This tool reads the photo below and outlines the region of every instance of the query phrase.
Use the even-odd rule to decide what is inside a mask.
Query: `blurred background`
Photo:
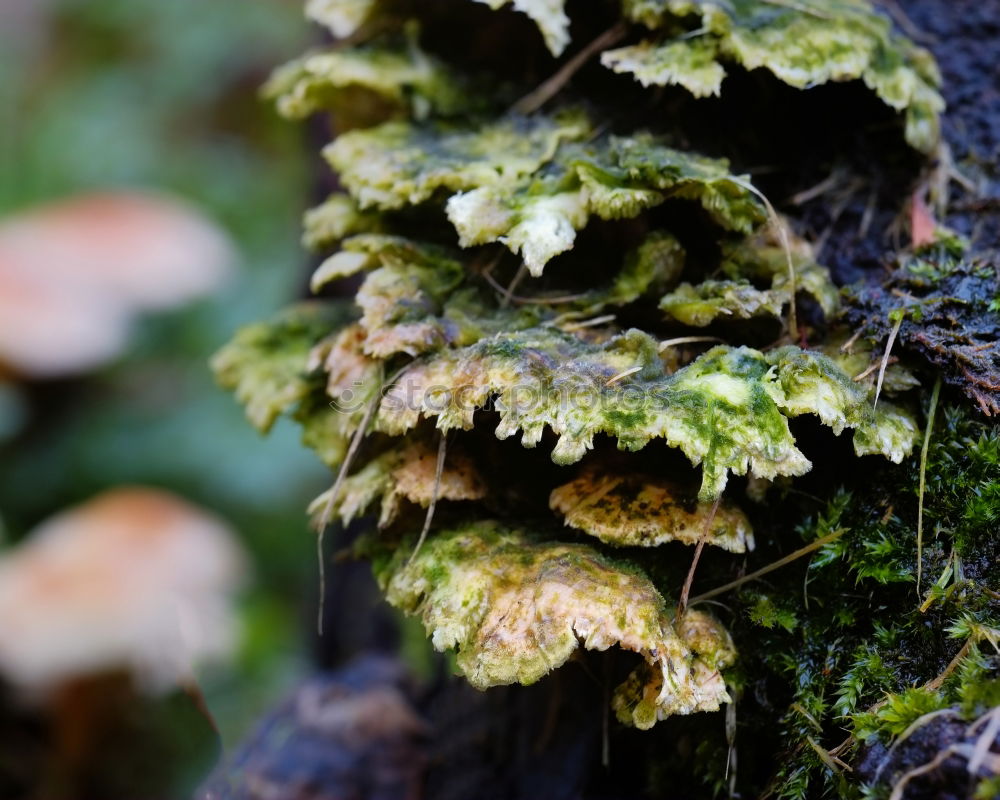
[[[256,93],[271,68],[301,52],[316,34],[303,20],[300,0],[0,0],[0,285],[0,766],[0,798],[72,796],[73,767],[95,746],[101,711],[119,691],[143,697],[142,736],[120,738],[120,746],[155,749],[156,758],[119,758],[121,774],[92,779],[134,798],[184,797],[215,759],[221,745],[234,744],[307,667],[316,581],[315,547],[302,510],[328,479],[322,466],[298,444],[296,431],[280,426],[263,441],[245,421],[238,405],[215,385],[206,362],[240,324],[264,317],[301,292],[308,269],[299,241],[301,213],[311,196],[303,128],[282,122]],[[106,540],[111,528],[139,541],[135,557],[159,565],[142,583],[205,599],[187,610],[223,647],[194,650],[215,660],[188,680],[186,663],[162,670],[164,655],[124,636],[134,599],[110,593],[109,583],[134,566],[107,561],[128,548]],[[106,638],[126,675],[113,690],[82,685],[75,672],[105,668],[92,646],[78,647],[99,611],[78,607],[90,581],[103,588],[123,620]],[[73,563],[57,563],[57,539],[66,535],[92,538]],[[77,616],[61,618],[60,594]],[[89,558],[98,572],[77,576]],[[147,539],[155,528],[165,549]],[[21,664],[30,645],[41,649]],[[169,495],[127,488],[153,487]]]

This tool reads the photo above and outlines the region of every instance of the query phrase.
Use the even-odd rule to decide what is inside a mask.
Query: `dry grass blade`
[[[979,771],[986,761],[1000,731],[1000,707],[996,707],[981,718],[972,727],[974,729],[984,722],[986,723],[984,729],[977,739],[974,746],[973,751],[968,763],[967,769],[970,776],[976,776]]]
[[[894,786],[889,800],[903,800],[907,786],[912,780],[939,768],[951,755],[964,755],[967,748],[961,745],[952,745],[939,752],[932,761],[915,768],[904,774]]]
[[[931,396],[920,460],[917,529],[917,574],[916,589],[918,597],[920,596],[922,572],[923,518],[924,512],[924,503],[926,483],[926,471],[930,440],[942,382],[940,374],[936,380]]]
[[[553,323],[563,331],[568,332],[594,327],[614,322],[617,317],[615,314],[608,314],[581,321],[561,322],[557,320]]]
[[[902,744],[908,740],[915,732],[926,725],[934,719],[943,716],[957,717],[957,713],[954,709],[946,708],[926,713],[910,724],[895,740],[877,767],[874,778],[877,782],[884,769],[890,762],[893,756]]]
[[[903,314],[900,312],[890,333],[886,346],[885,352],[881,361],[878,374],[874,401],[873,405],[877,407],[878,400],[880,395],[884,380],[886,368],[887,368],[892,348],[899,332],[903,319]]]
[[[700,538],[696,547],[694,555],[680,595],[677,614],[677,618],[679,621],[687,608],[689,595],[700,558],[709,535],[721,502],[721,493],[715,500],[706,521]]]
[[[765,206],[771,224],[777,232],[786,257],[789,281],[788,289],[790,298],[788,327],[789,333],[793,341],[799,338],[798,332],[796,300],[797,290],[797,274],[795,268],[787,229],[769,199],[758,189],[751,184],[731,176],[729,180],[745,190],[750,192],[760,199]]]
[[[407,563],[409,565],[419,552],[426,538],[432,523],[435,510],[440,491],[440,487],[446,456],[446,447],[447,435],[443,430],[440,434],[434,482],[431,497],[419,539]]]
[[[587,296],[583,293],[549,298],[536,298],[520,296],[513,294],[508,291],[510,287],[504,287],[493,277],[490,270],[485,270],[480,274],[494,290],[498,292],[505,301],[520,304],[551,305],[570,303],[582,299]]]
[[[840,529],[827,535],[756,571],[710,591],[691,599],[692,604],[702,602],[738,587],[750,581],[755,580],[802,557],[841,537],[847,529]]]
[[[526,264],[522,261],[515,275],[505,290],[501,299],[500,306],[502,308],[508,307],[514,292],[519,284],[521,283],[527,273],[527,269]]]
[[[319,606],[317,618],[317,632],[321,637],[325,608],[325,598],[326,576],[324,550],[325,534],[331,522],[334,504],[363,440],[380,404],[385,388],[392,385],[411,365],[407,365],[399,370],[387,381],[382,381],[366,409],[365,414],[352,439],[317,524],[317,553],[319,564]]]

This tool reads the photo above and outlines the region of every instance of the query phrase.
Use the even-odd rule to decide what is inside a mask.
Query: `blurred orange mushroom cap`
[[[195,663],[223,658],[231,652],[238,631],[231,601],[245,571],[245,559],[228,524],[170,493],[144,488],[114,489],[42,523],[24,542],[0,560],[0,676],[23,691],[43,693],[70,679],[113,671],[128,670],[140,688],[155,693],[188,681]]]
[[[209,293],[221,285],[235,261],[234,248],[227,234],[197,211],[179,201],[147,192],[124,191],[85,194],[58,201],[0,220],[0,359],[16,372],[33,378],[78,373],[115,357],[125,345],[130,319],[140,311],[172,308]]]

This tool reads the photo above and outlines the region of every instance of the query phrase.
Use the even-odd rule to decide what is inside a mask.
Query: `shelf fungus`
[[[402,35],[380,44],[367,44],[354,48],[312,52],[277,69],[262,89],[264,96],[274,101],[279,112],[289,119],[302,119],[318,111],[329,110],[348,115],[352,121],[363,121],[366,117],[383,118],[386,110],[396,113],[407,111],[419,120],[433,114],[448,115],[467,111],[476,104],[464,83],[440,61],[422,50],[417,41],[417,28],[411,25]]]
[[[549,500],[550,508],[564,516],[565,524],[595,537],[608,545],[653,547],[673,540],[694,546],[700,541],[711,518],[706,543],[736,553],[743,553],[754,548],[752,529],[746,515],[733,504],[724,501],[713,513],[713,503],[697,502],[695,496],[669,480],[648,475],[608,473],[591,467],[573,480],[553,490]]]
[[[220,385],[231,390],[244,407],[249,421],[262,433],[268,432],[279,416],[297,406],[310,391],[310,382],[308,378],[310,353],[315,346],[330,330],[340,327],[350,315],[343,305],[314,302],[300,304],[282,312],[271,320],[250,325],[241,329],[233,339],[213,357],[212,366]]]
[[[442,123],[422,126],[391,122],[374,129],[345,133],[326,149],[326,155],[361,208],[397,209],[431,200],[438,191],[447,193],[446,211],[463,247],[500,242],[522,257],[531,275],[539,276],[550,259],[573,248],[577,233],[593,215],[606,220],[631,218],[674,197],[699,203],[713,221],[726,230],[751,233],[766,220],[765,209],[748,186],[748,177],[731,175],[726,160],[711,159],[667,147],[661,139],[642,132],[628,137],[605,136],[583,143],[592,133],[591,123],[581,114],[565,112],[557,117],[508,118],[467,130]]]
[[[771,226],[755,234],[738,240],[722,242],[722,258],[718,269],[727,277],[721,280],[706,280],[698,284],[682,283],[661,299],[660,308],[669,316],[684,324],[696,327],[705,327],[720,317],[731,319],[747,319],[764,316],[779,318],[792,300],[793,287],[796,294],[804,292],[812,297],[827,318],[839,309],[839,293],[826,268],[817,263],[811,246],[801,238],[788,233],[786,244],[778,241]]]
[[[616,691],[615,704],[629,704],[633,693],[654,707],[652,713],[618,714],[623,720],[645,729],[669,715],[715,710],[730,699],[718,668],[730,664],[735,655],[727,632],[705,615],[692,610],[676,625],[654,585],[634,568],[620,566],[585,545],[549,543],[523,531],[484,520],[435,534],[414,554],[404,545],[389,558],[376,561],[376,575],[390,603],[407,613],[420,616],[436,649],[456,649],[457,665],[472,685],[480,689],[513,683],[532,684],[567,661],[577,649],[604,650],[614,646],[640,654],[647,664]]]
[[[527,329],[543,324],[571,323],[580,318],[630,303],[674,281],[684,266],[685,252],[675,237],[665,232],[653,232],[626,254],[620,270],[603,286],[568,295],[566,291],[539,293],[506,306],[463,253],[443,247],[388,235],[366,234],[345,239],[339,251],[327,259],[315,272],[312,283],[314,291],[322,289],[328,282],[363,270],[367,273],[354,298],[361,311],[359,347],[369,357],[384,358],[401,353],[416,356],[446,347],[464,347],[497,334]]]
[[[439,430],[473,428],[475,411],[492,400],[501,417],[495,435],[504,440],[520,431],[525,448],[538,445],[547,426],[559,437],[551,457],[558,464],[576,463],[592,447],[595,434],[605,433],[617,438],[620,449],[637,450],[659,437],[703,467],[702,501],[720,496],[730,471],[768,479],[805,474],[812,465],[798,449],[788,426],[788,417],[814,413],[838,434],[848,427],[855,428],[854,445],[858,454],[879,453],[899,463],[913,448],[918,431],[913,420],[894,406],[874,410],[867,394],[824,355],[790,346],[764,353],[745,347],[716,347],[673,375],[665,375],[653,338],[633,329],[597,345],[556,330],[541,328],[514,334],[496,336],[466,348],[440,353],[427,362],[415,365],[384,395],[376,422],[381,431],[398,436],[414,427],[422,417],[436,417]]]
[[[423,442],[414,442],[399,450],[390,450],[373,458],[361,468],[345,479],[332,505],[333,513],[346,525],[363,513],[378,500],[380,504],[379,527],[385,527],[392,523],[399,513],[401,500],[406,500],[426,508],[434,498],[437,456],[435,450]],[[473,460],[464,452],[451,448],[445,461],[435,499],[457,501],[483,499],[486,495],[486,485]],[[330,502],[332,488],[315,499],[309,509],[317,521]]]
[[[303,244],[309,249],[319,251],[332,247],[347,237],[363,233],[380,232],[383,224],[377,212],[361,210],[356,202],[348,195],[337,193],[332,195],[323,202],[305,213],[303,221]]]
[[[667,315],[684,324],[694,327],[705,327],[721,316],[730,319],[749,319],[760,316],[779,318],[785,305],[789,302],[788,292],[758,289],[747,280],[729,281],[708,280],[694,286],[689,283],[683,283],[661,299],[659,306]]]
[[[581,113],[566,113],[553,117],[513,117],[474,127],[438,122],[421,125],[404,122],[388,122],[374,128],[344,133],[325,149],[324,155],[339,174],[342,182],[363,208],[398,209],[428,201],[439,190],[455,193],[493,184],[509,184],[524,176],[530,176],[552,160],[562,140],[583,140],[592,133],[590,124]]]
[[[985,410],[995,409],[996,276],[981,265],[923,254],[881,289],[853,290],[848,298],[850,330],[802,326],[815,350],[778,342],[760,351],[743,345],[801,303],[801,320],[838,322],[841,294],[807,242],[791,234],[747,176],[694,150],[726,151],[725,133],[698,141],[702,123],[676,125],[657,104],[624,106],[597,55],[617,36],[625,46],[603,53],[603,64],[650,85],[676,84],[699,96],[718,94],[730,66],[763,68],[796,88],[859,79],[906,117],[908,141],[921,151],[934,149],[938,135],[937,71],[927,54],[898,35],[864,0],[622,0],[603,9],[620,20],[561,66],[548,63],[540,47],[479,48],[477,40],[455,42],[456,16],[498,21],[498,30],[536,32],[518,13],[536,22],[554,56],[570,48],[569,5],[560,0],[307,0],[307,13],[345,40],[278,70],[266,90],[288,117],[332,110],[337,137],[322,151],[342,189],[306,214],[304,243],[327,256],[311,277],[316,294],[336,294],[351,282],[352,303],[320,300],[240,331],[212,362],[221,384],[234,391],[254,426],[266,432],[283,413],[301,426],[304,443],[342,477],[310,507],[318,522],[377,518],[357,553],[369,559],[389,603],[421,619],[436,649],[457,651],[458,668],[476,688],[537,681],[581,649],[631,651],[638,666],[614,692],[610,703],[621,723],[645,729],[670,715],[715,710],[730,699],[722,673],[736,657],[728,631],[694,605],[677,618],[640,566],[655,567],[657,581],[677,587],[695,572],[651,548],[671,542],[713,545],[705,572],[755,547],[749,518],[723,495],[730,475],[747,476],[756,496],[764,482],[803,475],[813,467],[794,436],[791,419],[809,414],[837,436],[850,428],[855,455],[877,454],[899,464],[916,446],[914,377],[902,363],[878,375],[881,345],[895,323],[901,352],[922,354],[951,381],[973,383]],[[700,474],[698,489],[647,454],[610,456],[599,436],[632,453],[657,440],[683,454]],[[768,513],[754,517],[759,539],[785,546]],[[719,325],[727,343],[705,335],[707,324],[752,318],[765,323]],[[493,436],[546,450],[534,455],[493,442]],[[972,332],[961,342],[948,325],[955,322]],[[610,554],[627,552],[638,564],[616,561]],[[502,506],[503,523],[482,518]],[[598,16],[573,32],[605,25]],[[762,652],[755,636],[747,661]]]
[[[931,54],[893,32],[890,20],[875,11],[867,0],[799,0],[793,3],[747,0],[728,2],[705,0],[624,0],[625,16],[653,30],[655,38],[602,53],[602,64],[617,72],[633,74],[644,86],[678,84],[700,98],[720,94],[728,63],[735,63],[749,70],[763,68],[794,88],[805,89],[833,81],[860,80],[890,107],[905,114],[907,142],[920,151],[930,152],[940,140],[939,116],[945,105],[938,91],[941,79]]]
[[[615,691],[612,698],[612,706],[619,721],[641,729],[649,729],[657,722],[676,714],[690,713],[687,709],[693,704],[696,710],[716,711],[722,702],[730,702],[721,670],[735,661],[736,654],[728,633],[718,622],[706,613],[696,610],[688,610],[680,620],[674,624],[674,630],[688,652],[684,659],[670,658],[671,670],[659,670],[649,664],[640,665]]]

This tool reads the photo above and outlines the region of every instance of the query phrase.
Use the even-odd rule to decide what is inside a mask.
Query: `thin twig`
[[[927,44],[932,44],[936,43],[940,40],[934,35],[922,30],[915,25],[896,0],[875,0],[879,5],[883,6],[903,32],[913,40]]]
[[[441,430],[439,442],[434,483],[431,497],[419,539],[407,563],[407,567],[417,555],[426,538],[431,526],[440,490],[440,486],[445,462],[447,433]]]
[[[787,229],[769,199],[758,189],[751,184],[734,176],[730,176],[729,180],[758,197],[764,204],[768,213],[770,222],[777,232],[786,257],[789,279],[789,294],[790,298],[788,328],[790,337],[794,342],[799,339],[798,333],[796,299],[797,291],[797,273],[795,268]]]
[[[691,599],[692,604],[699,603],[738,587],[750,581],[755,580],[804,556],[839,538],[845,533],[847,529],[840,529],[829,534],[758,570],[717,588]]]
[[[948,758],[955,754],[960,752],[957,745],[951,745],[938,753],[932,761],[906,772],[894,786],[889,800],[902,800],[905,794],[906,788],[910,781],[936,769],[942,765]]]
[[[828,751],[820,745],[810,736],[806,736],[806,741],[818,756],[825,766],[835,773],[839,773],[841,768]]]
[[[392,385],[411,365],[407,365],[395,373],[388,381],[380,382],[352,439],[317,524],[317,552],[319,563],[319,605],[317,619],[317,633],[322,636],[325,605],[326,574],[324,552],[325,533],[332,519],[334,505],[356,455],[379,406],[385,388]]]
[[[842,345],[840,347],[840,352],[847,353],[851,353],[853,346],[862,335],[862,331],[858,330]]]
[[[974,636],[970,636],[966,641],[962,647],[945,668],[939,675],[924,684],[922,688],[931,691],[935,691],[941,687],[946,679],[949,677],[964,659],[976,642]]]
[[[890,333],[879,369],[873,406],[877,407],[878,400],[880,395],[884,380],[885,373],[893,345],[901,327],[904,315],[901,311]]]
[[[515,290],[527,273],[527,265],[522,261],[515,275],[503,293],[500,304],[500,308],[506,308],[509,304]]]
[[[582,293],[548,298],[519,296],[514,294],[508,294],[508,289],[500,284],[492,275],[490,271],[484,270],[481,275],[493,289],[497,291],[502,297],[508,297],[510,301],[519,304],[558,305],[577,301],[586,298],[586,294]]]
[[[852,381],[859,382],[865,379],[874,372],[879,369],[881,365],[881,360],[872,363],[870,366],[860,373],[852,378]],[[895,358],[889,358],[888,364],[896,363],[899,360]]]
[[[525,115],[534,113],[560,91],[595,53],[612,46],[623,38],[628,30],[624,22],[619,22],[598,36],[564,64],[558,71],[531,92],[523,97],[512,106],[511,113]]]
[[[862,239],[866,238],[871,227],[877,207],[877,191],[873,189],[870,194],[860,221],[858,232],[858,238]]]
[[[727,755],[725,776],[728,781],[728,791],[730,800],[736,799],[737,757],[737,747],[736,743],[737,729],[737,699],[735,695],[727,706],[725,720],[725,731],[727,743]]]
[[[813,186],[798,193],[792,196],[789,200],[792,205],[800,206],[834,189],[840,184],[842,177],[840,170],[834,170],[829,176]]]
[[[920,595],[922,568],[923,521],[926,480],[926,469],[931,435],[942,382],[940,373],[937,378],[931,395],[920,461],[918,502],[917,537],[917,579],[916,586],[918,598]]]
[[[677,620],[681,618],[688,606],[688,600],[698,563],[714,522],[721,500],[721,493],[715,500],[705,523],[694,553],[693,559],[681,591],[677,612]]]

